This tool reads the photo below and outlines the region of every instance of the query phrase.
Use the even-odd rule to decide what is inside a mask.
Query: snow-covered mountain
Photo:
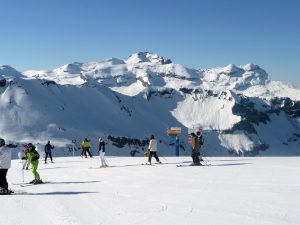
[[[107,138],[109,153],[116,155],[128,155],[131,149],[138,149],[141,155],[146,148],[147,138],[152,134],[156,135],[163,155],[173,155],[173,140],[166,135],[166,129],[177,126],[182,128],[181,146],[182,154],[188,155],[190,147],[187,143],[188,128],[200,126],[204,129],[205,144],[203,151],[208,155],[226,155],[230,154],[257,155],[300,155],[300,89],[295,88],[270,79],[266,71],[256,65],[250,64],[239,66],[231,64],[223,68],[203,69],[190,69],[159,56],[148,52],[141,52],[132,55],[124,60],[113,58],[104,61],[68,64],[50,71],[38,71],[34,70],[19,72],[8,66],[0,66],[0,136],[14,142],[31,142],[43,144],[50,138],[57,147],[72,149],[72,140],[76,141],[75,149],[83,138],[88,137],[92,142],[96,150],[98,137]]]

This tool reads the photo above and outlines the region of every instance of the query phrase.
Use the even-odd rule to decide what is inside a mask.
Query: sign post
[[[75,155],[75,147],[76,139],[74,139],[72,140],[73,150],[73,158]]]
[[[179,136],[182,134],[181,127],[171,127],[167,132],[168,136],[175,138],[174,147],[175,152],[175,156],[177,156],[178,158],[179,154],[180,145],[179,142]]]

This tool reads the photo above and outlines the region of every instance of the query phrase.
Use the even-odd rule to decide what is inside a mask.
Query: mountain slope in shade
[[[0,135],[11,141],[43,143],[50,139],[63,149],[72,149],[71,140],[76,140],[75,150],[84,137],[90,138],[96,150],[98,136],[103,136],[108,142],[110,153],[116,155],[128,155],[131,149],[138,149],[141,155],[147,148],[146,144],[149,136],[155,134],[164,155],[173,155],[173,140],[166,135],[166,129],[177,125],[183,129],[181,140],[181,154],[189,155],[190,147],[187,143],[187,129],[196,126],[204,127],[205,145],[202,151],[210,155],[226,155],[230,154],[247,155],[300,155],[300,90],[277,81],[272,81],[266,71],[254,64],[238,66],[231,64],[223,68],[203,69],[190,69],[152,53],[140,52],[130,56],[125,60],[114,58],[98,62],[73,63],[48,71],[38,71],[32,70],[21,73],[8,66],[0,66],[0,110],[1,116]]]

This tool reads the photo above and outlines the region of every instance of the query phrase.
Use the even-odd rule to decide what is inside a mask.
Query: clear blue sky
[[[208,68],[226,65],[232,63],[237,65],[249,63],[258,64],[268,72],[273,80],[279,80],[300,85],[300,1],[296,0],[177,0],[42,0],[0,0],[0,64],[7,64],[21,71],[29,69],[52,69],[76,61],[82,62],[102,60],[112,57],[125,58],[131,54],[140,51],[150,51],[188,67],[199,68]]]

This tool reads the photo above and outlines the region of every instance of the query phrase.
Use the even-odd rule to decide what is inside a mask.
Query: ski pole
[[[166,161],[168,161],[166,158],[159,153],[157,154],[164,159]]]
[[[24,184],[24,164],[22,162],[22,181]],[[26,162],[26,161],[25,160],[25,162]]]
[[[201,159],[202,159],[205,165],[211,165],[209,162],[208,158],[207,160],[207,155],[204,153],[202,153]]]

